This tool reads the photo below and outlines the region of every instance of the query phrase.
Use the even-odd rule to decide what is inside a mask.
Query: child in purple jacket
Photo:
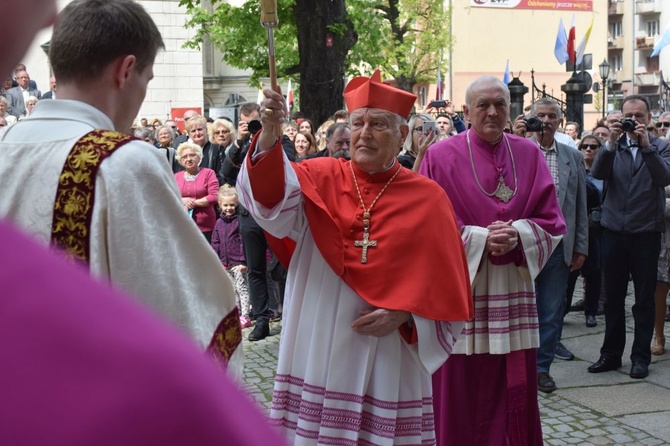
[[[247,269],[237,213],[238,198],[235,188],[225,183],[218,191],[218,203],[221,210],[220,216],[216,222],[212,235],[211,244],[214,250],[218,254],[224,268],[233,281],[235,288],[236,300],[240,313],[240,323],[243,328],[249,327],[252,323],[248,316],[250,305],[247,277],[246,273]]]

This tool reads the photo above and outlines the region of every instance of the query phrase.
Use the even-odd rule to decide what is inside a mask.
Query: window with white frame
[[[613,22],[609,24],[609,32],[611,36],[615,38],[621,36],[623,27],[621,20],[617,22]]]
[[[646,22],[646,26],[647,36],[651,37],[656,35],[659,34],[660,30],[659,21],[657,20],[651,20],[653,21],[648,21]]]

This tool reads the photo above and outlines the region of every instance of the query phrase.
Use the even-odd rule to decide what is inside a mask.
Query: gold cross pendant
[[[362,247],[362,251],[361,262],[363,264],[367,263],[367,255],[368,247],[377,247],[377,240],[369,240],[369,234],[368,230],[364,226],[363,240],[354,241],[354,246],[358,247]]]

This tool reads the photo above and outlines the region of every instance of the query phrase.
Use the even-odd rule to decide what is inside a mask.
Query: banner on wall
[[[566,11],[593,11],[593,0],[470,0],[470,7],[490,8],[511,9],[524,9],[543,10]]]
[[[185,128],[183,116],[186,111],[190,110],[194,110],[198,112],[198,114],[202,114],[202,111],[200,107],[183,107],[179,108],[171,108],[171,117],[176,123],[182,133],[185,131]]]

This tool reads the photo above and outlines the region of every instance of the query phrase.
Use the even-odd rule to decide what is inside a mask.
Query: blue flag
[[[555,45],[554,53],[556,58],[560,64],[564,64],[569,58],[567,48],[568,41],[566,32],[561,18],[559,22],[559,27],[556,40]]]
[[[505,71],[503,77],[503,81],[506,85],[509,84],[509,83],[511,79],[509,67],[509,59],[507,59],[507,61]]]
[[[653,49],[651,56],[652,57],[656,56],[660,53],[661,49],[670,44],[670,26],[668,26],[665,30],[661,38],[656,44]]]

